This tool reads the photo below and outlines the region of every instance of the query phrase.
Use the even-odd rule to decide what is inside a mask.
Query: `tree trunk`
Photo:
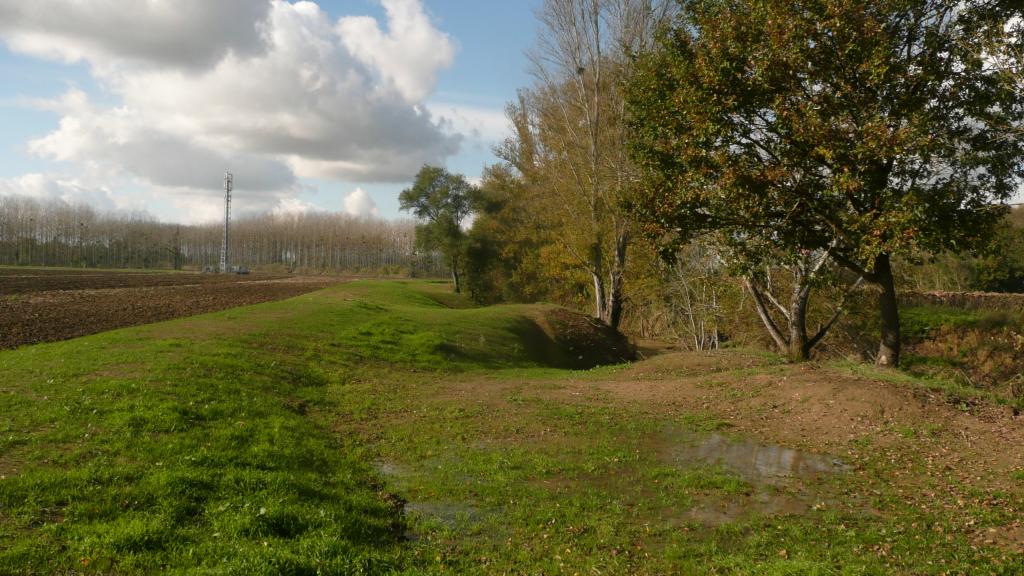
[[[799,281],[796,286],[794,286],[790,304],[789,331],[789,348],[788,352],[791,362],[803,362],[808,360],[810,356],[810,350],[806,327],[807,304],[810,290]]]
[[[781,353],[785,353],[788,349],[788,344],[783,333],[773,319],[766,303],[764,295],[756,281],[752,278],[748,278],[746,282],[747,287],[751,294],[757,311],[770,336],[771,336]]]
[[[461,289],[460,278],[458,270],[457,259],[453,257],[451,264],[452,272],[452,276],[454,284],[454,292],[457,294],[461,293]]]
[[[608,297],[607,314],[606,322],[613,329],[618,330],[622,318],[623,308],[623,275],[621,271],[616,270],[611,273],[611,286]]]
[[[591,247],[591,273],[594,284],[594,300],[595,306],[594,317],[599,320],[607,322],[608,316],[606,289],[604,282],[604,266],[602,250],[600,240]]]
[[[624,275],[626,263],[628,243],[628,233],[624,233],[619,236],[616,243],[615,260],[613,264],[610,276],[611,285],[608,300],[607,312],[608,316],[607,323],[613,329],[618,330],[622,318],[624,303]]]
[[[781,322],[775,322],[768,302],[775,302],[765,288],[752,278],[748,278],[746,284],[753,297],[756,309],[769,334],[775,342],[780,353],[786,355],[793,362],[803,362],[810,359],[811,351],[824,335],[820,333],[812,339],[808,337],[806,324],[809,298],[811,291],[807,278],[803,273],[797,273],[787,307],[783,311],[781,303],[776,305],[776,309],[781,311]]]
[[[893,367],[898,367],[900,360],[900,323],[897,296],[889,254],[883,254],[877,258],[875,264],[874,275],[881,290],[879,298],[879,307],[881,318],[881,338],[876,362],[878,366]]]
[[[595,306],[594,317],[599,320],[603,321],[607,320],[606,298],[605,296],[606,292],[603,278],[601,274],[592,272],[594,287]]]

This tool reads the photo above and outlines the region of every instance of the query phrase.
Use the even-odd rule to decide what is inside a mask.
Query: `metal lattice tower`
[[[224,179],[225,203],[225,214],[222,245],[220,257],[220,269],[221,273],[230,273],[230,259],[229,248],[230,232],[231,202],[233,187],[233,174],[226,171]]]

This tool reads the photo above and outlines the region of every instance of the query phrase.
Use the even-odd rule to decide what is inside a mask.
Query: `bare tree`
[[[576,263],[590,274],[593,282],[594,316],[617,328],[622,318],[624,277],[631,229],[618,201],[636,175],[624,147],[626,126],[625,103],[620,87],[628,71],[632,55],[651,46],[657,26],[670,16],[675,3],[668,0],[546,0],[538,12],[541,29],[536,47],[530,54],[536,86],[510,108],[510,117],[517,130],[517,141],[506,145],[502,152],[514,154],[529,153],[525,176],[547,193],[546,211],[559,223],[557,237]],[[509,160],[520,167],[524,162],[522,156]]]
[[[848,297],[862,285],[864,279],[860,278],[845,287],[836,299],[828,320],[820,323],[813,334],[809,334],[807,326],[811,293],[815,288],[836,287],[842,283],[830,275],[831,253],[826,251],[806,251],[780,264],[769,264],[758,266],[747,274],[745,284],[752,296],[756,310],[766,329],[780,352],[795,360],[805,360],[810,358],[812,350],[821,343],[831,329],[842,316]],[[778,275],[786,276],[779,282]]]
[[[692,350],[717,350],[721,343],[720,326],[722,314],[721,294],[726,276],[723,271],[724,265],[715,247],[711,243],[695,242],[676,256],[666,283],[666,303],[672,321],[671,326],[680,338],[687,343]]]

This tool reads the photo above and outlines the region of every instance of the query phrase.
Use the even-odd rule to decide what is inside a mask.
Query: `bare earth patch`
[[[615,378],[594,383],[577,382],[576,387],[596,388],[623,402],[638,403],[653,411],[688,413],[695,409],[708,411],[728,422],[731,427],[769,442],[826,453],[844,451],[857,455],[852,445],[869,436],[874,444],[871,449],[895,450],[910,444],[932,448],[921,454],[930,469],[960,471],[965,480],[985,476],[1003,486],[1011,482],[1010,473],[1024,466],[1024,453],[1017,448],[1024,442],[1023,422],[1009,408],[993,405],[979,405],[964,409],[947,402],[940,393],[873,380],[832,367],[815,364],[774,366],[753,371],[762,361],[727,352],[719,355],[679,354],[666,355],[636,365]]]
[[[342,282],[341,278],[322,277],[246,276],[120,272],[72,272],[1,269],[0,274],[0,349],[73,338],[113,329],[150,323],[298,296]]]

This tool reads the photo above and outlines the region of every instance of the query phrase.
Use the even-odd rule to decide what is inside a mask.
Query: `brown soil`
[[[111,271],[0,267],[0,297],[51,291],[82,290],[113,288],[137,288],[171,286],[234,284],[248,282],[290,278],[285,275],[248,275],[244,276],[212,274],[157,272],[137,271]]]
[[[27,269],[0,269],[0,349],[67,339],[118,328],[155,322],[253,304],[290,298],[342,282],[342,278],[268,276],[256,275],[246,276],[125,272],[101,272]]]
[[[916,452],[914,460],[925,464],[926,470],[945,476],[951,474],[968,484],[977,484],[979,479],[1003,488],[1015,483],[1010,473],[1024,468],[1024,423],[1010,408],[988,404],[967,407],[954,405],[942,395],[911,386],[873,380],[836,367],[818,364],[767,366],[756,356],[730,352],[717,354],[671,353],[634,365],[627,372],[597,383],[577,382],[575,389],[596,389],[614,398],[652,411],[685,414],[703,411],[727,422],[733,429],[767,442],[831,454],[853,460],[910,447]],[[870,437],[872,444],[861,451],[858,443]]]
[[[636,356],[627,338],[607,325],[587,316],[560,307],[548,309],[536,319],[537,324],[544,334],[554,345],[551,350],[562,358],[549,358],[550,365],[579,369],[586,369],[601,365],[621,363],[634,360]]]

